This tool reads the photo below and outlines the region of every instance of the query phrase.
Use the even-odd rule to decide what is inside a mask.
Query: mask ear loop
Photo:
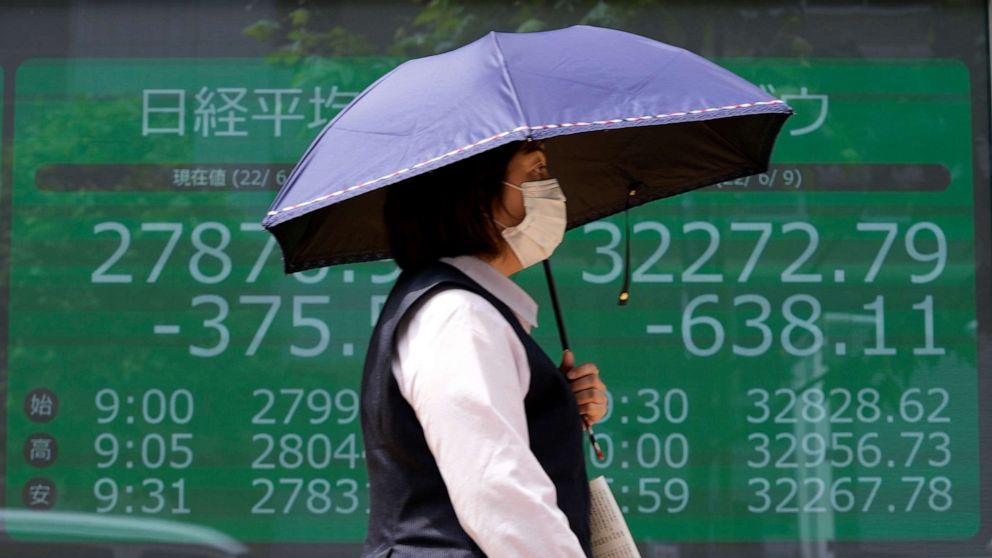
[[[525,190],[521,187],[513,184],[506,181],[502,181],[502,184],[517,190],[522,193]],[[513,227],[511,227],[499,222],[493,217],[493,222],[504,229],[509,229]],[[500,203],[504,211],[513,216],[506,207],[501,200]]]
[[[636,189],[637,181],[630,185],[627,197],[626,197],[624,213],[625,227],[625,246],[624,269],[624,282],[620,293],[618,297],[618,305],[622,306],[626,305],[630,297],[630,287],[631,277],[630,264],[631,260],[630,249],[630,239],[631,233],[629,219],[629,211],[633,197],[636,196]]]

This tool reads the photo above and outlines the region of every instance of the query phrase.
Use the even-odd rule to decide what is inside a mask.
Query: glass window
[[[56,557],[357,556],[364,538],[369,504],[359,414],[361,368],[373,325],[398,271],[390,261],[341,266],[283,275],[278,245],[259,223],[295,163],[324,126],[372,82],[405,60],[457,48],[490,31],[533,31],[583,23],[631,31],[700,53],[789,103],[796,110],[777,142],[769,171],[630,210],[631,302],[618,309],[626,228],[621,214],[570,231],[555,257],[559,291],[579,359],[598,362],[611,391],[612,413],[595,429],[606,460],[588,456],[588,473],[607,476],[644,557],[721,556],[976,556],[990,553],[992,386],[990,379],[989,33],[987,3],[974,1],[592,2],[280,2],[84,2],[4,3],[0,8],[0,162],[0,386],[3,426],[0,555]],[[541,305],[538,341],[554,356],[559,349],[541,271],[528,269],[517,278]]]

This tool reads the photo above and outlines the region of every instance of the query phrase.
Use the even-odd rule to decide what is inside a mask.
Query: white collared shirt
[[[463,289],[448,289],[435,294],[403,320],[396,332],[396,349],[391,367],[403,396],[413,407],[444,481],[461,526],[487,556],[512,556],[524,558],[581,557],[585,555],[563,512],[557,507],[555,487],[530,449],[524,402],[530,383],[530,369],[524,346],[502,314],[480,295]],[[536,326],[537,305],[525,291],[485,262],[471,255],[441,260],[457,268],[506,304],[527,331]]]

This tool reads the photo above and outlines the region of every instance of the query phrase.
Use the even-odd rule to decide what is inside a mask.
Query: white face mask
[[[522,221],[515,226],[502,228],[501,234],[515,254],[523,267],[526,268],[548,258],[562,241],[567,223],[565,197],[556,179],[525,182],[518,186],[507,182],[502,183],[522,192],[525,215]]]

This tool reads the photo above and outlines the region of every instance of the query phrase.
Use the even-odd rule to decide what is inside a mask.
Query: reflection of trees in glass
[[[309,56],[390,55],[404,57],[423,56],[451,50],[474,40],[491,30],[522,32],[537,31],[577,24],[586,24],[622,29],[652,36],[662,33],[669,42],[684,43],[689,33],[713,36],[713,21],[698,18],[699,8],[694,6],[691,14],[677,14],[662,0],[639,0],[623,2],[608,2],[600,0],[518,0],[511,2],[469,2],[454,0],[411,0],[413,11],[398,2],[393,14],[385,7],[381,25],[392,26],[391,43],[378,43],[361,32],[336,23],[330,15],[332,8],[310,0],[301,0],[299,6],[286,13],[279,21],[268,19],[258,21],[244,30],[245,35],[273,45],[272,59],[292,63]]]
[[[664,0],[517,0],[510,1],[430,0],[396,0],[376,3],[377,19],[360,24],[341,15],[358,11],[351,3],[320,0],[302,0],[275,19],[260,20],[243,30],[247,36],[272,45],[272,60],[293,63],[308,57],[386,55],[408,58],[448,51],[476,39],[489,31],[537,31],[581,23],[622,29],[693,50],[703,56],[812,57],[962,57],[971,52],[972,63],[981,64],[988,51],[975,47],[976,35],[960,32],[968,27],[981,3],[953,0],[888,3],[877,0],[828,1],[824,0],[757,0],[708,3]]]
[[[34,190],[35,171],[44,164],[71,163],[152,163],[193,160],[195,144],[177,136],[149,138],[145,141],[129,141],[136,134],[140,135],[141,103],[130,96],[67,95],[57,100],[29,101],[21,102],[19,108],[25,113],[17,127],[18,156],[13,176],[16,182],[13,232],[17,240],[10,245],[11,254],[2,254],[4,261],[14,261],[10,281],[23,294],[28,289],[39,288],[36,294],[24,296],[33,309],[41,308],[49,312],[75,311],[96,308],[107,303],[93,290],[76,288],[79,284],[88,282],[93,261],[100,261],[92,253],[79,247],[98,245],[100,250],[116,247],[114,239],[106,235],[94,244],[87,244],[93,237],[94,208],[107,203],[107,192],[76,192],[69,194],[40,193]],[[159,220],[163,206],[183,207],[189,205],[190,197],[174,196],[166,200],[153,193],[132,193],[127,201],[132,217],[140,221],[147,214]],[[12,358],[20,355],[17,343],[11,343]],[[141,364],[141,359],[135,359],[135,366]]]
[[[122,160],[138,163],[143,162],[155,163],[164,160],[191,160],[194,145],[176,136],[161,136],[135,142],[128,139],[141,134],[142,109],[139,91],[137,102],[133,96],[111,96],[75,95],[44,102],[42,110],[33,111],[18,129],[18,144],[24,146],[17,162],[19,168],[35,168],[42,163],[65,162],[116,162]],[[72,134],[66,134],[67,122],[71,126]]]

